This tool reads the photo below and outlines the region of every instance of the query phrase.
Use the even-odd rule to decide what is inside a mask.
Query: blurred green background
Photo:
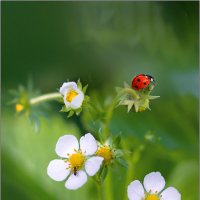
[[[198,99],[198,90],[199,16],[199,2],[194,2],[1,2],[2,14],[2,137],[2,199],[7,200],[11,199],[48,200],[66,199],[81,200],[95,199],[96,192],[93,180],[89,180],[85,186],[76,191],[69,191],[64,188],[64,182],[55,182],[47,176],[46,169],[49,161],[57,157],[54,150],[57,139],[63,134],[70,133],[79,136],[87,131],[95,132],[95,128],[88,124],[82,113],[82,121],[75,117],[66,121],[66,116],[58,112],[61,106],[57,103],[52,103],[50,121],[41,120],[41,128],[39,133],[35,133],[33,128],[25,117],[16,117],[14,107],[6,103],[12,99],[7,90],[15,88],[21,83],[25,85],[30,76],[33,80],[35,88],[39,88],[43,92],[54,92],[67,79],[74,80],[81,79],[84,84],[89,83],[88,94],[98,93],[100,100],[115,94],[115,86],[122,86],[124,81],[131,83],[132,78],[139,73],[151,74],[156,80],[156,87],[152,94],[162,96],[151,103],[151,111],[140,113],[127,113],[126,108],[117,108],[110,124],[111,131],[115,134],[122,134],[124,144],[135,152],[138,145],[145,144],[145,148],[141,154],[141,158],[136,164],[132,177],[127,177],[130,183],[134,178],[143,181],[143,176],[152,171],[160,171],[166,179],[167,185],[176,187],[182,193],[182,200],[196,200],[198,196]],[[125,181],[126,169],[121,167],[109,171],[113,184],[111,188],[113,199],[120,200],[126,195],[126,186]],[[144,136],[148,131],[152,131],[157,139],[153,142],[146,142]]]

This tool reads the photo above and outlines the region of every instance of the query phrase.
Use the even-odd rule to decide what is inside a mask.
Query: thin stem
[[[125,181],[125,185],[129,185],[131,180],[133,180],[135,171],[136,164],[137,164],[141,156],[141,154],[145,147],[143,146],[145,145],[140,145],[134,152],[132,155],[132,157],[128,159],[127,157],[127,160],[129,160],[128,165],[129,167],[127,172]],[[126,200],[127,198],[127,197],[124,193],[124,198],[122,199]]]
[[[104,193],[106,198],[104,199],[108,200],[112,200],[113,199],[112,186],[112,178],[111,174],[112,176],[111,172],[108,172],[106,179],[105,178]]]
[[[63,96],[59,93],[51,93],[43,95],[30,99],[30,104],[35,105],[33,104],[37,104],[42,102],[51,100],[56,99],[61,97]]]
[[[107,137],[108,139],[109,133],[109,125],[113,115],[113,112],[116,106],[117,101],[117,97],[115,97],[109,107],[106,112],[106,114],[104,122],[103,131],[102,131],[106,139]]]
[[[95,181],[97,189],[98,195],[98,199],[101,200],[105,200],[105,197],[103,188],[103,184],[101,184],[96,181]]]

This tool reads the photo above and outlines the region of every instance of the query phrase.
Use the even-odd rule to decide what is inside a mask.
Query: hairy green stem
[[[140,145],[134,152],[131,157],[127,158],[128,162],[128,165],[129,167],[126,175],[125,184],[127,187],[133,179],[134,177],[136,164],[137,164],[141,156],[141,154],[145,147],[143,146],[145,145]],[[127,192],[125,192],[124,195],[123,200],[127,200]],[[127,188],[124,189],[127,190]]]
[[[103,188],[103,184],[98,183],[100,182],[95,181],[97,189],[98,195],[98,199],[101,200],[106,200],[105,197]]]
[[[117,101],[117,97],[115,97],[110,105],[107,110],[106,113],[103,127],[103,131],[102,131],[106,139],[107,137],[108,139],[108,137],[110,133],[109,129],[109,125],[113,115],[113,112],[116,106]]]
[[[107,176],[105,180],[104,190],[105,194],[104,192],[105,196],[105,199],[108,200],[112,200],[113,199],[112,186],[112,178],[111,174],[112,176],[111,172],[108,172]]]
[[[33,105],[43,102],[51,100],[60,98],[61,97],[63,96],[59,93],[48,93],[50,94],[45,94],[34,98],[30,99],[30,104]]]

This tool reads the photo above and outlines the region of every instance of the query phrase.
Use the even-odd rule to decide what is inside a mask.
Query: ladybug
[[[132,88],[136,90],[140,90],[145,88],[152,82],[154,83],[155,81],[153,77],[149,75],[144,74],[140,74],[136,76],[135,76],[132,81]]]

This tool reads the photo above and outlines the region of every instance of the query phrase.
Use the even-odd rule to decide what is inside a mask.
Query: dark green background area
[[[56,158],[54,147],[59,136],[68,133],[72,133],[79,136],[82,130],[95,131],[95,127],[86,122],[80,127],[80,121],[75,117],[67,121],[65,116],[57,112],[61,106],[53,102],[49,121],[42,120],[40,133],[36,134],[26,118],[15,116],[13,107],[6,103],[12,99],[8,92],[9,89],[15,89],[20,83],[26,85],[27,81],[31,76],[35,87],[44,92],[54,92],[66,79],[75,80],[80,79],[85,84],[89,83],[88,94],[98,93],[98,97],[103,102],[107,96],[115,94],[115,86],[122,86],[124,81],[130,84],[133,77],[139,73],[151,74],[156,79],[156,86],[152,94],[162,96],[151,103],[151,111],[140,113],[127,113],[125,108],[116,108],[109,129],[115,134],[121,133],[126,145],[136,150],[138,144],[143,144],[145,132],[152,131],[159,140],[152,144],[147,145],[140,160],[136,166],[133,177],[129,177],[130,181],[137,178],[142,181],[144,176],[151,171],[160,171],[166,179],[167,185],[176,187],[182,193],[182,200],[196,200],[198,196],[198,99],[198,66],[199,44],[199,2],[193,2],[1,2],[2,34],[1,38],[2,44],[2,171],[2,199],[63,199],[93,199],[96,191],[92,179],[82,188],[74,192],[66,190],[63,183],[54,182],[46,174],[46,168],[50,160]],[[126,186],[121,187],[126,173],[125,169],[119,167],[118,171],[113,170],[110,174],[113,179],[113,199],[121,199],[126,193]],[[86,120],[82,114],[82,122]]]

